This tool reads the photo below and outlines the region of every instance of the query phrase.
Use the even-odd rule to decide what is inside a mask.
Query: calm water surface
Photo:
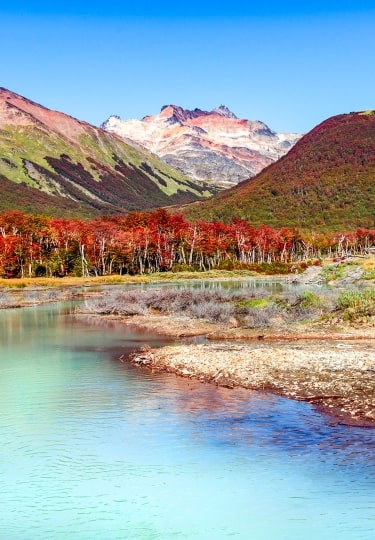
[[[1,393],[0,446],[0,538],[8,540],[179,539],[217,540],[227,538],[259,540],[283,539],[288,540],[369,540],[375,538],[375,430],[341,426],[319,414],[307,404],[247,391],[220,389],[162,374],[154,375],[120,362],[120,355],[143,344],[162,344],[160,338],[123,327],[116,323],[102,323],[69,315],[69,306],[59,304],[19,310],[0,310],[0,389]]]

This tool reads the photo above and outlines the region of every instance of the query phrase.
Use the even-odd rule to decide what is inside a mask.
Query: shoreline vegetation
[[[374,257],[326,264],[321,267],[311,266],[302,274],[283,276],[264,276],[246,271],[219,271],[175,274],[169,273],[135,276],[49,279],[0,280],[0,308],[17,307],[78,297],[85,299],[76,314],[81,315],[118,319],[125,323],[156,331],[179,342],[159,349],[140,348],[130,359],[135,365],[229,387],[242,386],[249,389],[271,392],[293,399],[309,402],[340,422],[375,427],[375,290],[372,276]],[[190,278],[198,285],[200,280],[266,279],[297,285],[274,293],[255,288],[188,288],[158,287],[156,283],[166,281],[172,283]],[[154,287],[131,288],[131,284],[154,283]],[[127,289],[105,285],[130,284]],[[201,336],[198,343],[187,338]],[[330,283],[329,287],[315,286]]]

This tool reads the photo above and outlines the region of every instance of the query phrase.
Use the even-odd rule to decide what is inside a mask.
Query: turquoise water
[[[283,539],[288,540],[372,540],[375,536],[375,430],[343,426],[321,415],[308,405],[259,393],[224,389],[180,379],[167,374],[152,374],[118,361],[122,354],[141,345],[162,343],[161,339],[119,325],[70,316],[68,307],[60,304],[17,310],[0,310],[0,435],[1,439],[0,454],[0,538],[5,540],[180,539],[217,540],[227,538],[259,540]]]

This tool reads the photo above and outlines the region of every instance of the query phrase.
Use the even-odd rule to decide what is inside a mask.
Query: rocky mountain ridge
[[[123,120],[117,115],[110,116],[101,126],[107,131],[116,134],[129,143],[151,151],[163,161],[198,181],[208,181],[218,185],[228,187],[256,174],[288,152],[301,136],[297,134],[275,133],[264,122],[240,119],[223,104],[209,112],[200,109],[188,110],[176,105],[164,105],[159,114],[146,116],[141,120]]]

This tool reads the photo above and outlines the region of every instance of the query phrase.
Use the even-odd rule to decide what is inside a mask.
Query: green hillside
[[[244,181],[236,186],[206,202],[189,205],[183,211],[188,217],[228,222],[235,218],[244,218],[257,226],[265,224],[275,227],[287,226],[299,228],[303,230],[344,230],[359,227],[375,228],[375,111],[338,115],[323,122],[306,135],[292,148],[288,154],[253,178]]]
[[[60,113],[56,113],[1,88],[0,97],[1,116],[0,131],[0,210],[13,209],[79,217],[93,216],[104,213],[111,214],[134,210],[142,210],[174,204],[183,204],[199,199],[203,199],[212,194],[212,188],[194,182],[160,161],[152,155],[129,146],[116,136]]]

